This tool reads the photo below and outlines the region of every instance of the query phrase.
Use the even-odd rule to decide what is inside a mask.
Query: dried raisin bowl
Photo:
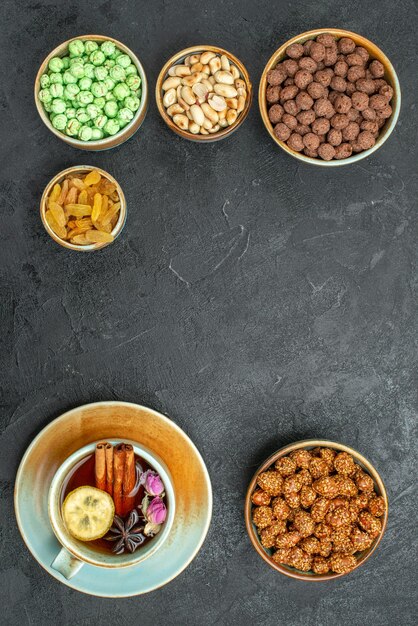
[[[40,216],[45,229],[52,239],[65,248],[76,251],[85,252],[92,252],[103,248],[114,242],[121,232],[126,222],[127,210],[127,206],[125,196],[119,183],[107,172],[97,167],[86,165],[77,165],[64,170],[60,172],[50,180],[43,193],[40,204]],[[93,243],[86,245],[78,245],[61,238],[51,227],[46,218],[48,199],[55,185],[60,184],[68,176],[84,176],[94,170],[99,172],[102,177],[111,183],[116,186],[116,191],[119,197],[120,207],[118,218],[111,232],[113,236],[113,241],[107,242]]]
[[[392,64],[383,52],[373,43],[364,37],[350,31],[330,28],[331,29],[320,29],[308,31],[294,37],[285,43],[272,55],[264,69],[259,86],[259,104],[262,120],[269,134],[278,145],[290,155],[306,163],[322,166],[333,167],[355,163],[369,156],[383,145],[394,129],[399,115],[401,103],[401,93],[398,78]],[[321,35],[330,35],[337,41],[346,37],[352,39],[356,45],[366,49],[370,56],[370,60],[376,60],[383,64],[384,70],[384,78],[393,90],[393,96],[390,103],[392,107],[392,113],[380,130],[374,145],[369,148],[345,158],[335,158],[331,160],[323,160],[318,157],[309,156],[300,151],[294,150],[283,140],[275,135],[274,126],[269,117],[269,106],[266,95],[268,83],[268,73],[287,57],[286,50],[293,44],[303,44]]]
[[[384,484],[378,472],[368,460],[355,450],[342,444],[325,440],[304,440],[289,445],[274,453],[261,465],[253,477],[248,487],[245,504],[245,518],[247,530],[251,541],[258,554],[274,569],[292,578],[309,581],[325,581],[343,576],[363,564],[373,553],[381,540],[386,528],[388,515],[388,500]],[[353,552],[356,562],[348,571],[336,572],[316,573],[311,570],[303,570],[273,559],[274,549],[264,546],[262,540],[254,520],[255,512],[258,508],[255,521],[259,523],[258,517],[262,514],[272,513],[272,519],[265,522],[269,525],[262,524],[266,529],[270,528],[275,524],[283,524],[282,517],[288,523],[287,518],[276,511],[269,513],[267,509],[269,505],[259,506],[253,504],[254,495],[257,491],[256,500],[260,499],[259,476],[269,470],[275,470],[275,464],[283,464],[298,451],[303,451],[302,456],[307,450],[311,453],[317,448],[329,450],[331,455],[338,454],[344,460],[351,457],[355,464],[360,467],[363,478],[371,484],[370,479],[373,483],[373,489],[379,503],[384,506],[384,510],[379,519],[378,528],[371,544],[367,548]],[[304,513],[308,507],[302,507],[291,510],[299,511],[302,522],[310,521],[302,519],[308,516]],[[306,543],[310,537],[307,532],[301,535]],[[302,471],[302,465],[298,465],[298,472]],[[275,502],[272,506],[276,506],[282,502]],[[270,479],[275,479],[273,471]],[[292,529],[286,533],[292,535]],[[279,548],[275,539],[275,548]],[[277,497],[275,501],[282,500]],[[360,496],[364,493],[359,491]]]

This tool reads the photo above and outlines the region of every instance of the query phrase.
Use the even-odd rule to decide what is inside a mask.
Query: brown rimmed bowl
[[[334,167],[356,163],[369,156],[383,145],[394,129],[398,119],[401,105],[401,93],[399,81],[394,68],[384,53],[375,44],[364,37],[350,31],[334,28],[318,29],[305,32],[292,38],[285,43],[272,55],[263,71],[259,87],[259,104],[262,120],[268,132],[274,141],[287,153],[305,163],[327,167]],[[322,34],[332,34],[337,40],[343,37],[348,37],[354,40],[357,46],[362,46],[367,50],[372,58],[380,61],[385,69],[384,79],[392,86],[394,93],[391,103],[393,110],[392,114],[381,129],[375,144],[372,148],[356,154],[344,159],[325,161],[320,158],[312,158],[293,150],[284,142],[280,140],[274,135],[273,126],[268,117],[268,108],[266,99],[267,79],[267,73],[286,57],[286,48],[290,45],[296,43],[304,43],[308,40],[313,39]]]
[[[182,50],[171,57],[162,68],[157,80],[155,94],[157,106],[161,116],[169,128],[174,132],[182,137],[192,141],[203,143],[208,143],[220,140],[230,135],[240,127],[245,120],[249,112],[251,106],[253,93],[252,86],[248,72],[240,60],[231,53],[219,47],[207,45],[202,45],[198,46],[193,46]],[[247,87],[247,99],[243,110],[232,125],[222,129],[215,133],[207,135],[194,134],[179,128],[168,114],[163,104],[163,95],[162,84],[168,76],[168,70],[174,65],[182,63],[187,56],[195,54],[200,54],[206,51],[210,51],[220,55],[225,55],[238,69]]]
[[[317,582],[335,579],[349,574],[366,562],[376,549],[380,542],[386,529],[388,517],[388,498],[384,484],[378,472],[368,460],[357,451],[343,444],[326,440],[319,440],[314,439],[295,442],[280,449],[263,462],[254,475],[248,487],[245,503],[245,519],[247,531],[253,546],[265,562],[277,571],[289,577],[304,581],[310,581]],[[327,447],[340,452],[346,452],[352,456],[355,462],[361,466],[373,479],[376,493],[384,498],[385,504],[385,512],[381,519],[382,529],[380,534],[369,548],[356,555],[357,563],[354,569],[349,572],[342,574],[330,573],[321,575],[310,572],[304,572],[289,566],[277,563],[271,558],[273,553],[271,549],[267,549],[262,546],[255,526],[252,521],[252,513],[253,505],[251,501],[251,497],[256,487],[258,475],[272,466],[278,459],[287,455],[291,452],[298,449],[312,449],[317,447]]]
[[[60,172],[51,180],[45,188],[40,203],[40,215],[45,229],[52,239],[65,248],[76,251],[85,252],[90,252],[98,250],[112,244],[120,234],[125,224],[127,213],[127,206],[125,196],[120,185],[115,178],[105,171],[97,167],[86,165],[78,165],[66,169]],[[47,200],[55,184],[61,184],[65,177],[70,174],[85,175],[92,170],[96,170],[105,178],[116,185],[121,205],[118,220],[112,232],[114,239],[112,242],[93,243],[88,245],[78,245],[62,239],[52,230],[47,221],[45,216],[47,209]]]
[[[135,54],[125,45],[114,38],[101,35],[88,34],[74,37],[62,43],[58,46],[45,58],[40,67],[35,80],[34,91],[35,103],[39,114],[42,120],[49,130],[60,139],[72,146],[83,150],[98,151],[109,149],[117,146],[123,143],[127,140],[138,130],[145,118],[148,105],[148,88],[146,76],[143,66]],[[141,80],[141,100],[140,105],[133,118],[128,124],[115,135],[94,141],[82,141],[76,138],[69,136],[53,127],[48,115],[38,97],[40,89],[40,78],[47,70],[49,61],[53,57],[57,56],[61,57],[66,55],[68,51],[68,44],[77,39],[98,41],[96,42],[110,41],[114,43],[120,50],[129,56],[136,67]]]

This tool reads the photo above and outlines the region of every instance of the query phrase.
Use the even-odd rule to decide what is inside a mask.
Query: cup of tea
[[[48,509],[51,526],[62,548],[50,565],[67,579],[73,578],[85,563],[95,566],[114,569],[135,565],[155,553],[163,544],[169,534],[175,515],[175,495],[169,471],[161,459],[147,448],[133,441],[110,440],[88,444],[69,456],[59,468],[52,479],[48,497]],[[91,540],[85,539],[97,522],[94,506],[98,507],[101,515],[110,515],[111,525],[103,536]],[[105,507],[100,508],[103,500]]]

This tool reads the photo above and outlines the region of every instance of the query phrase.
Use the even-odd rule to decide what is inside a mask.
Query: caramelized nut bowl
[[[356,163],[362,159],[367,157],[380,148],[388,138],[394,129],[398,119],[401,105],[401,92],[398,78],[394,68],[389,60],[379,47],[364,37],[355,33],[341,29],[331,28],[327,29],[318,29],[305,32],[292,38],[278,48],[270,58],[262,74],[259,89],[259,104],[262,120],[269,134],[276,143],[290,155],[306,163],[327,167],[334,167]],[[287,141],[277,136],[274,131],[274,126],[269,116],[269,106],[266,95],[269,72],[288,57],[286,52],[289,46],[299,45],[326,35],[331,35],[337,42],[343,38],[350,38],[356,45],[365,49],[370,54],[370,60],[378,61],[383,65],[384,71],[383,78],[394,91],[390,101],[392,112],[378,132],[374,145],[368,149],[364,148],[358,152],[352,151],[351,156],[335,157],[330,160],[324,160],[316,156],[308,156],[298,147],[298,151],[287,145]],[[301,90],[300,94],[307,94]],[[306,122],[299,122],[300,126]],[[302,112],[306,111],[302,106]],[[350,147],[347,143],[343,145]]]
[[[114,242],[121,232],[126,222],[127,210],[126,200],[121,187],[114,177],[102,169],[93,166],[85,165],[77,165],[62,171],[55,176],[47,185],[43,193],[40,204],[40,213],[43,225],[51,238],[63,247],[72,250],[82,252],[92,252],[103,248]],[[79,178],[84,176],[93,171],[98,172],[102,178],[116,186],[116,191],[119,198],[120,206],[118,218],[111,232],[113,239],[112,241],[90,243],[90,244],[79,245],[70,241],[60,237],[51,227],[47,220],[48,200],[56,184],[60,184],[69,176]]]
[[[230,135],[239,128],[246,118],[250,109],[252,100],[252,87],[248,72],[239,59],[229,52],[219,47],[203,45],[186,48],[177,53],[168,60],[162,69],[157,79],[155,95],[158,109],[162,118],[172,131],[184,138],[197,142],[206,143],[220,140]],[[229,83],[222,85],[220,92],[226,87],[225,94],[221,95],[228,101],[228,123],[222,118],[224,125],[220,127],[217,118],[226,112],[218,108],[211,112],[210,104],[212,95],[219,98],[218,92],[212,86],[212,91],[201,96],[195,95],[195,101],[191,98],[189,103],[182,101],[182,105],[178,109],[178,115],[174,112],[170,114],[169,109],[178,104],[178,89],[190,88],[195,93],[194,89],[193,76],[202,86],[202,92],[206,90],[203,86],[205,81],[214,79],[215,74],[219,74],[221,82]],[[198,117],[195,121],[191,114],[192,109],[199,109],[202,105],[208,107],[208,112],[214,120],[210,129],[206,113],[203,122],[208,125],[209,130],[197,123],[199,119],[204,117],[201,111],[197,110]],[[221,67],[220,62],[217,72],[215,66],[208,69],[211,61],[216,56],[224,60],[225,65]],[[180,66],[190,73],[178,76],[175,73],[175,66]],[[214,56],[203,67],[199,60],[200,55],[205,55],[204,61],[212,55]],[[233,67],[236,75],[233,80],[229,73],[228,67]],[[239,102],[240,91],[244,91],[245,101]],[[167,87],[168,81],[175,83],[181,81],[177,86]],[[227,89],[235,91],[235,95],[227,95]],[[186,85],[183,79],[190,79],[190,85]],[[178,124],[174,122],[178,116]],[[204,72],[210,72],[207,76]],[[238,102],[232,102],[238,98]],[[188,95],[193,98],[192,93]]]
[[[378,472],[368,460],[355,450],[342,444],[325,440],[304,440],[286,446],[273,454],[259,467],[248,487],[245,504],[245,518],[247,531],[255,549],[265,562],[277,571],[287,576],[305,581],[324,581],[344,576],[362,565],[374,552],[381,540],[386,528],[388,516],[388,500],[384,484]],[[304,487],[296,493],[287,490],[298,477],[302,482],[302,475]],[[330,488],[343,484],[354,492],[350,495],[339,490],[333,495]],[[329,466],[323,472],[320,465],[325,463]],[[296,494],[299,503],[291,502]]]

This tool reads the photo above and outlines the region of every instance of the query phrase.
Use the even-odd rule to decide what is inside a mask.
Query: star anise
[[[142,533],[144,526],[143,524],[139,524],[140,518],[138,511],[133,509],[126,520],[124,520],[117,515],[115,515],[112,527],[110,528],[109,532],[104,538],[105,540],[116,542],[111,551],[116,554],[121,554],[126,550],[132,553],[145,541],[145,537]]]

